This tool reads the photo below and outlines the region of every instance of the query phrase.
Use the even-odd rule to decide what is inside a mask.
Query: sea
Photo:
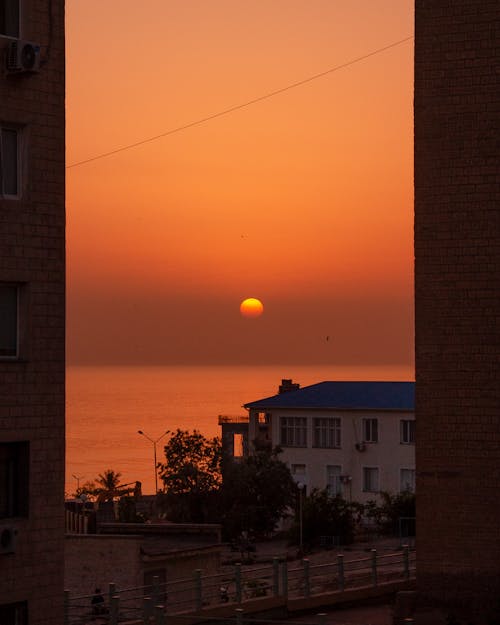
[[[108,469],[121,473],[121,484],[141,481],[143,494],[153,493],[155,488],[154,441],[158,441],[156,447],[158,461],[162,460],[164,443],[170,435],[165,431],[186,430],[197,430],[207,437],[220,436],[219,415],[237,416],[246,414],[243,404],[276,394],[282,379],[290,379],[304,386],[327,380],[365,380],[398,381],[414,380],[413,365],[367,366],[300,366],[280,365],[248,366],[236,365],[232,366],[68,366],[66,374],[66,471],[65,490],[68,498],[74,494],[78,486],[94,479]],[[147,436],[139,435],[139,429]]]

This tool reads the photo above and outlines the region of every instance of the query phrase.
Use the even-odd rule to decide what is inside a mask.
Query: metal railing
[[[364,557],[346,561],[343,554],[337,554],[329,563],[313,565],[307,558],[291,565],[274,557],[272,563],[264,566],[243,568],[240,563],[221,573],[206,575],[199,568],[188,578],[160,583],[158,576],[153,578],[153,584],[149,586],[119,589],[113,583],[109,584],[106,600],[97,607],[91,604],[93,595],[73,596],[65,591],[65,625],[116,625],[127,622],[135,622],[150,625],[162,625],[167,615],[184,615],[198,613],[207,608],[229,604],[239,605],[250,601],[267,597],[282,597],[284,606],[289,599],[306,598],[329,593],[340,593],[357,588],[375,586],[388,582],[407,581],[415,576],[415,553],[406,546],[401,551],[380,555],[374,548]]]
[[[249,415],[218,415],[218,424],[221,425],[227,423],[249,423]]]

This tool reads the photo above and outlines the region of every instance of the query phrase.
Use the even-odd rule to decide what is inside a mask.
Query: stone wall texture
[[[15,553],[0,554],[0,605],[28,601],[29,625],[58,625],[63,622],[64,486],[65,320],[65,219],[64,4],[63,0],[25,0],[22,4],[20,32],[21,39],[41,44],[41,63],[39,72],[5,76],[3,64],[0,73],[0,123],[20,129],[20,192],[17,200],[0,196],[0,283],[19,285],[19,355],[13,359],[0,358],[0,443],[28,440],[30,449],[29,470],[29,512],[22,518],[0,518],[0,527],[14,527],[18,532]],[[10,40],[0,35],[1,60]]]
[[[487,621],[500,606],[500,503],[499,308],[500,243],[499,234],[499,120],[500,3],[496,0],[415,0],[415,234],[417,485],[417,522],[418,586],[422,597],[445,607],[447,611],[469,613],[473,623]]]

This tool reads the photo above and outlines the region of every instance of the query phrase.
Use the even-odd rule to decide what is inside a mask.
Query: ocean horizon
[[[154,493],[154,445],[138,433],[139,429],[155,441],[167,430],[198,430],[207,437],[219,436],[218,415],[246,415],[243,404],[276,394],[281,380],[289,378],[303,386],[326,380],[378,380],[383,381],[414,380],[414,365],[367,365],[363,366],[315,365],[262,365],[258,366],[236,365],[84,365],[67,365],[66,374],[66,471],[65,490],[68,497],[74,493],[78,484],[94,480],[98,474],[110,469],[121,473],[121,483],[141,481],[144,494]],[[157,444],[158,461],[162,460],[164,436]]]

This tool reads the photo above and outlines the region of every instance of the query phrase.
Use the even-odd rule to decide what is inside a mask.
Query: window
[[[379,492],[379,469],[372,467],[363,467],[363,492]]]
[[[19,196],[19,130],[15,128],[4,126],[0,126],[0,196],[8,198],[10,197],[15,198]]]
[[[307,447],[307,419],[303,417],[280,417],[280,445],[290,447]]]
[[[313,420],[314,440],[314,447],[323,448],[340,448],[341,444],[341,422],[340,418],[316,418]]]
[[[18,355],[18,286],[10,284],[0,284],[0,358],[16,358]]]
[[[29,504],[29,442],[11,442],[9,443],[0,443],[0,518],[21,517],[28,517]]]
[[[5,35],[10,37],[19,38],[19,0],[3,0],[0,3],[0,35]]]
[[[400,420],[400,440],[401,444],[415,444],[415,420]]]
[[[293,476],[302,477],[300,476],[304,477],[306,474],[306,465],[304,464],[292,464],[291,467],[291,472]]]
[[[372,418],[368,419],[363,419],[363,442],[374,443],[378,442],[378,419]]]
[[[20,602],[0,605],[0,623],[3,625],[28,625],[28,606],[26,601]]]
[[[327,477],[327,485],[326,487],[329,494],[333,496],[342,495],[341,465],[327,465],[326,469]]]
[[[244,453],[244,449],[243,434],[241,433],[234,433],[233,438],[233,456],[237,458],[243,457]]]
[[[402,468],[400,471],[400,491],[402,492],[406,491],[415,492],[415,469]]]

